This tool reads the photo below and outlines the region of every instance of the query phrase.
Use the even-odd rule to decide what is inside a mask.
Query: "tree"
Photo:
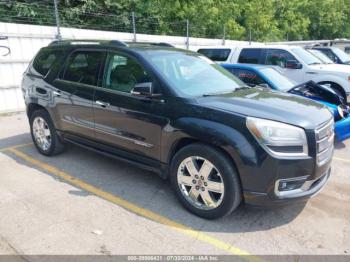
[[[186,35],[186,19],[190,20],[190,36],[201,37],[222,38],[225,26],[226,39],[247,40],[251,31],[253,41],[303,40],[310,39],[328,39],[350,37],[350,10],[347,6],[349,0],[214,0],[175,0],[171,1],[167,0],[59,0],[59,12],[62,26],[126,32],[132,32],[131,12],[135,11],[137,32],[151,34]],[[0,0],[0,21],[9,22],[45,25],[54,25],[55,21],[53,5],[53,0]]]

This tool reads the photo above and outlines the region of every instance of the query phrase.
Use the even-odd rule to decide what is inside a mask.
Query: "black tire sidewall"
[[[47,111],[43,110],[37,110],[31,115],[30,120],[30,127],[32,139],[37,150],[42,154],[48,156],[55,154],[55,150],[57,146],[57,143],[59,143],[57,135],[56,130]],[[50,130],[51,136],[51,142],[50,146],[48,150],[44,150],[38,146],[33,132],[33,123],[35,118],[38,118],[36,117],[40,117],[44,119],[48,126]]]
[[[242,196],[240,181],[236,170],[229,158],[219,150],[213,147],[201,143],[198,143],[187,146],[176,153],[172,161],[170,171],[170,178],[172,186],[175,191],[178,198],[183,205],[190,211],[196,215],[208,219],[214,219],[228,215],[235,209],[236,209],[241,202]],[[217,208],[210,210],[202,210],[194,206],[186,200],[182,194],[177,181],[177,173],[180,163],[186,158],[192,156],[197,156],[202,157],[210,161],[217,168],[221,175],[224,183],[224,198],[221,204]]]

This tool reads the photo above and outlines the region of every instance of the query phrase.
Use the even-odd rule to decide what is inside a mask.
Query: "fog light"
[[[305,182],[307,178],[308,177],[298,177],[300,178],[287,179],[283,179],[279,180],[278,185],[278,191],[281,192],[289,191],[299,189],[302,187]]]
[[[306,180],[298,180],[294,181],[280,181],[279,185],[278,186],[278,191],[282,192],[284,191],[288,191],[298,189],[302,187],[305,181]]]

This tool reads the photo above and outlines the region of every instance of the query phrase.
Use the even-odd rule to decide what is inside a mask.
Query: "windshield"
[[[148,60],[151,60],[155,68],[166,80],[171,87],[175,89],[180,96],[189,97],[195,97],[207,95],[230,93],[245,85],[243,82],[223,68],[207,58],[194,53],[190,53],[153,51],[148,53]]]
[[[304,49],[305,48],[299,47],[297,47],[292,49],[292,51],[305,63],[309,65],[320,64],[322,64],[322,61],[309,52]]]
[[[324,63],[327,64],[333,64],[334,62],[327,56],[320,51],[318,50],[307,50],[314,55]]]
[[[343,63],[350,63],[350,56],[346,53],[340,49],[338,48],[332,48],[332,50],[339,58]]]
[[[289,79],[281,73],[275,69],[273,68],[262,68],[258,70],[263,74],[263,75],[273,83],[278,90],[283,91],[287,91],[296,85],[296,84]]]

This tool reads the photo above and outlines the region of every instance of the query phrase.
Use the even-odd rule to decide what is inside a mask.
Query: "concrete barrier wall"
[[[55,40],[56,31],[56,27],[5,23],[0,23],[0,36],[7,36],[8,39],[0,41],[0,45],[8,46],[11,50],[11,54],[5,56],[0,56],[0,113],[18,111],[24,110],[24,106],[22,94],[20,90],[20,84],[22,75],[28,64],[41,47],[48,45],[51,41]],[[110,32],[94,30],[90,30],[71,28],[61,28],[62,39],[115,39],[123,41],[133,41],[133,34],[129,33]],[[180,48],[186,48],[186,38],[178,36],[154,35],[137,34],[137,41],[144,42],[165,42],[170,43]],[[189,38],[190,49],[195,51],[202,46],[213,46],[222,45],[223,41],[220,39]],[[245,44],[248,42],[238,41],[226,40],[224,45],[238,45]]]

